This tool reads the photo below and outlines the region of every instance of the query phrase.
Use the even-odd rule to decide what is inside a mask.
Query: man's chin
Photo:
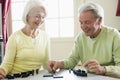
[[[90,36],[90,34],[86,33],[85,34],[86,36]]]

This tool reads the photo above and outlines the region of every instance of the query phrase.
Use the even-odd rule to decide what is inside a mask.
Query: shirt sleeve
[[[70,54],[70,57],[68,59],[64,60],[64,68],[71,69],[75,67],[80,60],[80,55],[79,57],[81,49],[80,47],[80,43],[79,40],[80,42],[79,38],[80,37],[76,38],[74,45]]]
[[[47,69],[47,64],[50,58],[50,40],[51,39],[47,38],[47,42],[46,46],[45,53],[46,54],[45,59],[43,63],[43,68],[46,69]]]
[[[113,51],[112,49],[113,53],[112,56],[113,54],[113,60],[115,65],[113,65],[105,66],[106,70],[106,74],[111,73],[113,73],[120,72],[120,34],[118,33],[119,34],[114,37],[113,47]]]
[[[15,36],[11,36],[11,38],[10,36],[6,45],[6,49],[4,58],[2,63],[0,67],[5,70],[6,74],[9,73],[10,70],[11,72],[14,61],[16,53],[16,45]]]

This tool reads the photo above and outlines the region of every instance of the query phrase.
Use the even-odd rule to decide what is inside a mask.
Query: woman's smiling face
[[[27,21],[29,26],[30,26],[30,28],[34,29],[35,27],[35,29],[39,27],[44,21],[45,17],[45,13],[43,8],[39,7],[35,7],[31,9],[27,17]]]

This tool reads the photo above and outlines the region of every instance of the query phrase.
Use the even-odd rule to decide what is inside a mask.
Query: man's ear
[[[102,22],[102,18],[101,16],[98,20],[98,24],[99,26]]]

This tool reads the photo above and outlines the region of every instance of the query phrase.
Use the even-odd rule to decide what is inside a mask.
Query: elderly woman
[[[19,77],[25,77],[29,75],[28,72],[32,74],[37,73],[38,73],[38,68],[39,70],[42,65],[46,70],[46,66],[49,59],[49,39],[45,32],[39,29],[40,25],[43,23],[46,16],[46,9],[44,5],[38,0],[28,0],[30,1],[26,4],[23,15],[23,21],[25,24],[25,26],[20,30],[19,30],[10,36],[8,41],[7,43],[5,56],[3,61],[0,67],[0,78],[6,78],[4,77],[11,78],[16,78],[16,76]]]

